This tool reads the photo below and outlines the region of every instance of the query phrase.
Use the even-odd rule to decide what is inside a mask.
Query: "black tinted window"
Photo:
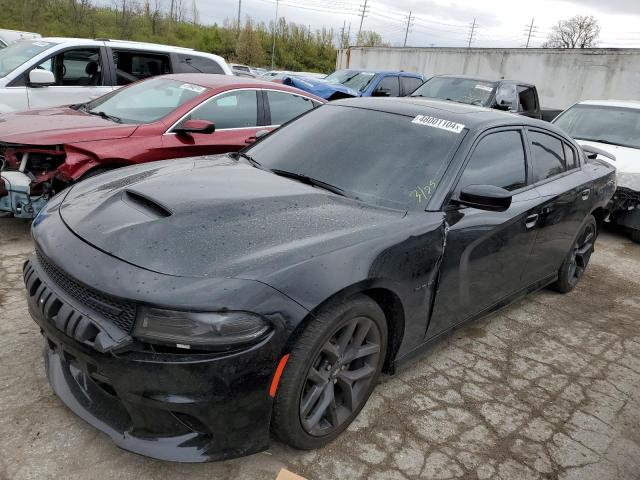
[[[149,52],[143,52],[121,51],[114,50],[113,55],[116,71],[116,75],[117,85],[125,85],[146,78],[171,73],[170,63],[168,55],[156,54]]]
[[[529,130],[528,135],[531,142],[533,171],[532,174],[532,180],[534,183],[551,177],[566,171],[564,153],[563,142],[555,137],[539,132]]]
[[[307,111],[312,109],[314,105],[311,100],[300,96],[282,92],[266,91],[269,104],[271,116],[271,125],[281,125]]]
[[[529,112],[537,109],[535,92],[533,87],[521,86],[517,87],[518,92],[521,111]]]
[[[409,95],[415,90],[423,83],[421,79],[409,77],[400,77],[400,81],[403,93],[403,95]]]
[[[564,156],[565,162],[567,166],[567,170],[571,170],[572,168],[576,168],[578,165],[578,159],[576,156],[576,152],[567,143],[563,143],[564,149]]]
[[[382,79],[374,91],[374,95],[396,97],[400,95],[399,86],[399,80],[397,76],[387,76]]]
[[[476,147],[465,169],[458,185],[459,190],[469,185],[490,185],[504,188],[510,191],[526,186],[526,164],[522,136],[518,131],[502,131],[485,136]]]
[[[178,56],[181,71],[187,73],[201,73],[220,74],[224,74],[224,70],[222,68],[215,60],[208,58],[195,55],[191,55],[179,54]]]
[[[435,127],[408,116],[329,104],[317,108],[284,127],[276,130],[247,151],[265,167],[297,173],[328,183],[344,190],[347,195],[372,203],[405,210],[424,210],[465,130],[459,125],[458,133],[452,130]],[[452,122],[448,122],[451,129],[457,125]]]

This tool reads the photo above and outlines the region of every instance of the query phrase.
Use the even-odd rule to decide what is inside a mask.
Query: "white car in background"
[[[4,29],[0,29],[0,49],[6,47],[10,44],[14,43],[20,40],[31,40],[41,38],[41,35],[37,33],[27,32],[12,30]]]
[[[562,129],[588,150],[591,147],[610,153],[615,160],[601,154],[596,157],[616,167],[618,187],[610,205],[611,221],[627,229],[634,241],[640,243],[640,101],[589,100],[577,103],[566,110],[553,120],[554,124]]]
[[[32,40],[21,40],[0,50],[0,114],[10,112],[84,103],[130,83],[153,76],[172,73],[207,73],[232,75],[232,70],[222,57],[185,48],[145,43],[100,39],[95,40],[72,38],[41,38]]]

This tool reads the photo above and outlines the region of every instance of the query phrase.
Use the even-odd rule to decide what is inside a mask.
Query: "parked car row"
[[[298,449],[313,449],[327,444],[347,428],[365,405],[382,373],[392,374],[448,332],[548,285],[565,294],[575,288],[586,271],[598,234],[619,194],[615,168],[598,157],[599,147],[581,146],[559,126],[585,141],[594,140],[589,126],[577,127],[582,110],[560,116],[556,125],[509,112],[531,95],[512,83],[486,84],[471,96],[438,80],[402,72],[339,70],[322,81],[288,75],[283,84],[222,74],[174,73],[141,80],[92,100],[0,116],[1,170],[0,207],[16,216],[35,217],[32,228],[35,250],[23,269],[29,311],[45,338],[45,364],[50,386],[70,409],[126,450],[161,459],[190,462],[228,459],[264,450],[273,436]],[[598,141],[621,142],[628,133],[613,131]]]

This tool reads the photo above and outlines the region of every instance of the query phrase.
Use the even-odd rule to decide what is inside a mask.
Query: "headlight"
[[[221,349],[226,349],[241,345],[253,343],[261,339],[271,328],[270,324],[260,316],[245,312],[185,312],[141,307],[139,309],[133,335],[140,340],[173,344],[180,348]]]

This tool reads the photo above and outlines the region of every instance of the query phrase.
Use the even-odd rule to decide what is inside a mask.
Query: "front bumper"
[[[16,218],[34,218],[47,202],[47,199],[43,196],[32,196],[30,192],[31,178],[22,172],[18,171],[2,171],[0,174],[0,212],[12,213]]]
[[[608,208],[611,213],[611,221],[616,224],[631,230],[640,230],[640,192],[626,187],[618,187],[614,195]]]
[[[77,415],[109,436],[121,448],[158,459],[185,462],[199,462],[227,459],[246,455],[266,449],[269,443],[269,427],[272,403],[268,393],[277,354],[272,336],[249,348],[234,353],[157,353],[143,348],[124,333],[113,349],[101,352],[92,346],[96,341],[95,329],[87,336],[87,321],[100,331],[100,323],[94,323],[90,313],[55,285],[34,255],[25,265],[29,313],[40,327],[44,338],[44,356],[48,380],[55,393]],[[59,320],[62,313],[70,318],[68,322]]]

